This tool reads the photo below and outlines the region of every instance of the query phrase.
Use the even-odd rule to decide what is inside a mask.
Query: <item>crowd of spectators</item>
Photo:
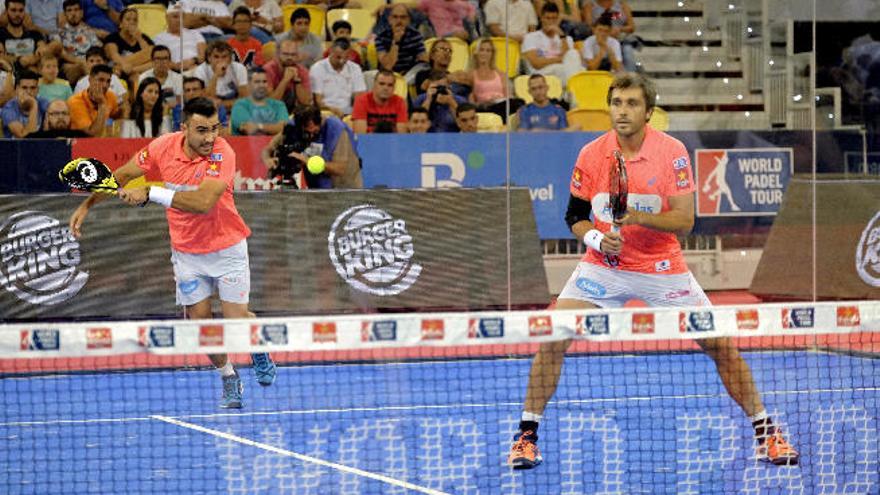
[[[228,135],[279,135],[300,108],[317,108],[324,119],[340,119],[355,133],[474,132],[479,112],[518,116],[513,124],[523,130],[571,130],[566,121],[566,101],[548,99],[545,76],[557,77],[563,85],[573,73],[587,69],[616,71],[635,68],[632,13],[624,0],[582,0],[577,6],[568,0],[423,0],[385,4],[373,11],[375,22],[367,39],[352,39],[353,25],[341,19],[327,26],[327,40],[313,29],[315,9],[297,7],[295,0],[182,0],[166,8],[166,29],[150,37],[139,29],[139,11],[122,0],[4,0],[0,14],[0,113],[4,138],[84,135],[89,136],[154,137],[179,128],[181,103],[198,95],[215,99]],[[496,46],[488,37],[508,36],[521,43],[522,74],[532,75],[529,84],[530,104],[515,96],[511,78],[496,66]],[[466,69],[450,71],[454,45],[462,42],[474,44]],[[358,0],[308,0],[324,10],[359,6]]]

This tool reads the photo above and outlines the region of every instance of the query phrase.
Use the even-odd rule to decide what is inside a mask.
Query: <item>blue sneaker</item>
[[[242,401],[243,385],[237,370],[235,374],[226,377],[222,377],[223,387],[223,396],[220,405],[221,408],[242,408]]]
[[[258,383],[262,386],[268,386],[272,385],[276,377],[276,366],[270,357],[268,353],[255,353],[250,356],[252,357],[253,369]]]

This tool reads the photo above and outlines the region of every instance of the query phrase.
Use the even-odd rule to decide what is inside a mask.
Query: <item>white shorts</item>
[[[709,306],[711,303],[691,273],[657,275],[615,270],[580,261],[558,298],[586,301],[602,308],[620,308],[628,301],[635,299],[642,300],[650,306],[663,307],[694,306]]]
[[[215,252],[200,254],[185,253],[172,249],[171,259],[173,266],[176,285],[176,300],[178,305],[189,306],[209,298],[217,289],[221,301],[240,304],[249,303],[250,276],[247,241],[244,239],[237,244]]]

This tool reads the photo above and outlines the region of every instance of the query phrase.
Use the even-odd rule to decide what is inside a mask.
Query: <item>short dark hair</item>
[[[542,15],[546,13],[560,13],[560,11],[558,7],[555,3],[551,2],[545,2],[541,9],[541,13]]]
[[[26,5],[25,0],[5,0],[5,5],[8,10],[8,6],[12,3],[18,3],[24,5]]]
[[[441,69],[433,69],[429,72],[428,79],[430,81],[437,81],[448,77],[449,72]]]
[[[31,70],[24,69],[20,72],[17,78],[15,78],[15,88],[19,87],[21,81],[26,80],[30,80],[39,81],[40,77],[37,73]]]
[[[351,42],[347,39],[343,38],[339,38],[332,42],[331,48],[339,48],[347,52],[351,46]]]
[[[381,75],[385,76],[389,76],[396,81],[396,77],[397,77],[395,73],[389,70],[385,69],[379,69],[374,80],[379,78],[378,77]]]
[[[205,83],[202,79],[195,77],[189,76],[185,76],[182,82],[182,86],[187,84],[189,84],[187,83],[198,82],[203,90],[205,87]]]
[[[155,45],[152,47],[151,54],[151,59],[155,56],[157,52],[166,52],[171,53],[169,48],[167,46],[161,45]]]
[[[261,67],[255,67],[251,69],[250,69],[248,77],[249,81],[255,74],[266,74],[266,70]]]
[[[113,72],[111,67],[106,64],[97,64],[92,67],[89,73],[90,76],[95,76],[102,73],[108,74],[112,76]]]
[[[350,33],[352,30],[352,25],[348,21],[344,20],[336,20],[332,25],[331,29],[331,33],[335,33],[338,29],[348,29]]]
[[[310,122],[319,125],[321,124],[322,118],[321,111],[319,107],[315,105],[304,105],[296,108],[293,113],[293,120],[296,127],[302,130],[305,124]]]
[[[427,116],[429,117],[429,111],[423,107],[415,107],[409,112],[410,119],[414,114],[419,113],[423,113]]]
[[[657,93],[653,82],[645,76],[639,73],[630,72],[626,72],[615,76],[608,90],[606,101],[610,105],[613,90],[618,89],[641,88],[645,99],[646,111],[652,110],[655,106]]]
[[[528,81],[529,83],[534,80],[539,79],[546,80],[546,79],[543,74],[537,73],[533,73],[535,74],[530,75]]]
[[[599,16],[595,21],[593,25],[594,27],[598,26],[602,26],[611,27],[613,24],[613,17],[611,13],[606,11]]]
[[[89,48],[85,54],[85,60],[92,56],[97,55],[101,56],[103,60],[107,60],[104,50],[102,46],[94,46]]]
[[[248,16],[249,19],[252,20],[253,16],[249,8],[243,5],[238,7],[233,11],[232,16],[233,20],[236,16],[240,15],[244,15]]]
[[[82,7],[80,0],[64,0],[62,4],[62,10],[66,9],[67,7],[76,6]]]
[[[294,24],[297,19],[304,18],[311,21],[311,17],[308,10],[301,7],[294,10],[290,16],[290,25]]]
[[[477,111],[477,107],[473,104],[469,102],[465,102],[458,105],[456,111],[456,118],[465,112],[473,110],[473,111]]]
[[[232,54],[233,50],[231,46],[227,41],[220,39],[213,41],[209,43],[205,51],[206,58],[216,51],[226,52]]]
[[[187,121],[194,115],[200,115],[206,117],[210,117],[217,114],[217,108],[210,98],[202,97],[197,97],[185,102],[183,109],[183,120]]]

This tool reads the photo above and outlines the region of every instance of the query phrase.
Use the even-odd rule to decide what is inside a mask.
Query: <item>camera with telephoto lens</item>
[[[301,171],[305,164],[303,161],[291,156],[291,152],[303,153],[309,145],[309,141],[302,139],[297,139],[297,135],[289,134],[285,138],[274,150],[274,156],[278,159],[277,166],[270,172],[272,177],[278,180],[278,186],[297,188],[295,177]]]

